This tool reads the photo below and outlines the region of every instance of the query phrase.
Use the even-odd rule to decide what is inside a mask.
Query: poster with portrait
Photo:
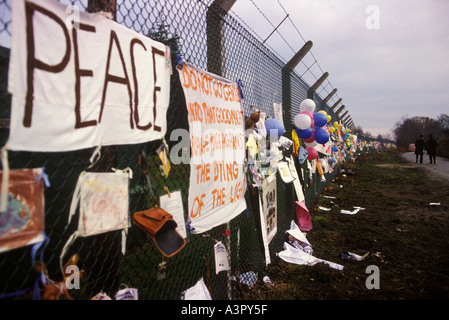
[[[265,219],[266,230],[267,238],[269,244],[277,232],[277,194],[276,177],[276,173],[273,173],[264,180],[262,186],[262,206]]]

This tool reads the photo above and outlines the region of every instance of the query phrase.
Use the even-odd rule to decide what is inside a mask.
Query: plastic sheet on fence
[[[212,300],[210,293],[205,284],[203,278],[201,278],[194,286],[188,289],[182,293],[181,299],[186,300]]]

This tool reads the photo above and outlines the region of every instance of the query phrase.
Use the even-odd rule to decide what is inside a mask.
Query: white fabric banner
[[[60,257],[60,267],[63,271],[63,259],[65,254],[78,237],[86,237],[112,231],[122,229],[122,253],[125,254],[126,246],[126,240],[129,224],[129,180],[132,176],[132,170],[128,168],[121,170],[116,169],[115,172],[89,172],[83,171],[80,175],[72,198],[68,221],[69,225],[79,206],[78,229],[70,236],[63,248]]]
[[[244,197],[246,186],[244,167],[245,150],[243,113],[237,84],[214,74],[205,71],[185,62],[181,70],[178,69],[181,82],[185,94],[188,113],[191,147],[189,201],[189,216],[192,233],[202,233],[214,227],[228,222],[246,209],[246,204]]]
[[[166,112],[168,107],[171,69],[169,48],[164,45],[124,27],[98,13],[94,14],[77,11],[76,6],[67,6],[53,0],[13,0],[12,5],[12,32],[8,90],[12,95],[10,137],[7,146],[12,150],[51,152],[76,150],[101,145],[112,145],[141,143],[162,138],[166,131]]]

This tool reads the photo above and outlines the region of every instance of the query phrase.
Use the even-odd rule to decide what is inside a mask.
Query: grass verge
[[[267,268],[266,273],[272,284],[266,284],[260,281],[254,286],[243,293],[243,299],[262,300],[281,300],[300,299],[323,300],[369,299],[374,300],[411,299],[449,299],[449,250],[449,182],[437,181],[421,168],[412,165],[404,160],[399,152],[387,152],[359,157],[356,163],[344,165],[342,172],[332,180],[310,209],[314,229],[305,234],[313,248],[315,257],[344,265],[343,271],[332,269],[323,263],[312,266],[294,265],[283,261],[277,257]],[[372,273],[367,273],[367,267],[372,265],[379,267],[379,289],[367,289],[365,282]],[[362,261],[347,260],[342,258],[341,253],[346,251],[362,254],[369,252],[368,257]],[[365,208],[354,215],[341,214],[341,210],[354,210],[354,206]],[[319,207],[332,209],[327,212]],[[429,203],[441,203],[437,207]]]

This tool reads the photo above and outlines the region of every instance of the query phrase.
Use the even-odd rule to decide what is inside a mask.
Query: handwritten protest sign
[[[200,69],[188,63],[184,63],[179,75],[186,99],[188,115],[191,145],[189,203],[189,216],[193,230],[192,233],[202,233],[214,227],[228,222],[246,209],[244,195],[246,188],[243,168],[245,151],[243,113],[237,84],[228,80]]]
[[[51,0],[14,0],[12,4],[12,25],[11,54],[9,70],[8,90],[12,95],[10,134],[8,149],[15,150],[53,152],[58,151],[69,151],[101,145],[132,144],[145,142],[162,138],[166,131],[166,111],[168,107],[171,66],[167,61],[170,57],[170,51],[165,45],[126,28],[98,14],[79,12],[76,22],[70,13],[66,13],[67,6]]]

